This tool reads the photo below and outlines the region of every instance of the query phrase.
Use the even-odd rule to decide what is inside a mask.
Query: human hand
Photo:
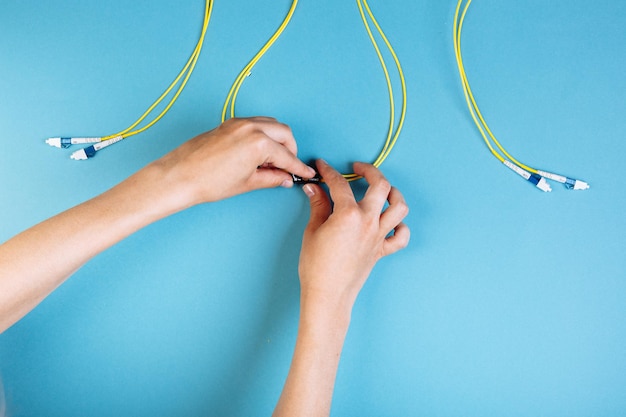
[[[408,213],[408,207],[401,193],[388,182],[379,170],[370,164],[354,163],[354,172],[364,177],[370,185],[363,199],[357,202],[348,182],[335,170],[323,161],[318,161],[317,167],[329,189],[334,205],[333,209],[328,195],[318,185],[308,184],[304,186],[305,193],[309,196],[311,207],[311,217],[304,233],[299,269],[303,302],[322,303],[330,303],[335,307],[339,305],[350,310],[359,292],[377,261],[387,255],[397,252],[408,244],[410,236],[410,230],[402,221]],[[389,202],[389,206],[383,211],[385,202]]]
[[[167,177],[173,180],[175,185],[190,205],[219,200],[256,189],[282,186],[289,187],[294,185],[290,173],[309,179],[315,175],[315,171],[297,158],[297,148],[295,140],[289,127],[271,118],[262,117],[243,119],[231,119],[214,129],[192,139],[154,163],[165,169]]]

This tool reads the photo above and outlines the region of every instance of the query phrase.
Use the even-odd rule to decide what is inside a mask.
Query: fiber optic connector
[[[548,182],[544,178],[537,174],[531,174],[529,179],[528,177],[528,181],[535,185],[536,187],[545,192],[551,192],[552,190]]]
[[[543,171],[538,171],[538,174],[548,179],[564,184],[568,189],[577,190],[585,190],[590,188],[588,183],[583,181],[567,177],[561,175]]]
[[[542,191],[547,192],[551,192],[552,190],[549,184],[544,177],[538,174],[531,173],[521,168],[505,159],[504,164],[509,168],[525,179],[530,182]]]
[[[85,160],[91,158],[95,156],[96,152],[104,148],[120,141],[125,138],[122,136],[118,136],[111,139],[105,140],[75,152],[70,156],[71,159],[76,160]]]
[[[316,175],[310,179],[306,179],[301,177],[294,174],[291,174],[294,184],[302,185],[306,184],[311,183],[319,184],[322,180],[321,174],[317,173],[316,174]]]
[[[566,183],[565,181],[565,185],[568,189],[579,190],[585,190],[590,188],[589,184],[583,181],[569,178],[568,177]]]
[[[54,138],[49,138],[45,141],[48,145],[59,148],[69,148],[71,145],[80,144],[96,143],[101,142],[101,137],[86,137],[88,138],[80,137],[75,138],[67,137],[52,137]]]
[[[70,156],[71,159],[76,160],[85,160],[95,156],[95,155],[97,151],[94,145],[93,145],[75,152]]]

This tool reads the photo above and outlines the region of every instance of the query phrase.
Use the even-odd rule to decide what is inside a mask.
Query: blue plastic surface
[[[626,94],[626,3],[622,1],[522,1],[474,0],[466,21],[463,43],[467,73],[481,108],[496,135],[521,161],[590,182],[591,190],[575,192],[553,183],[553,193],[541,193],[492,158],[470,119],[462,95],[451,39],[455,0],[370,0],[371,6],[400,57],[408,78],[409,106],[405,130],[382,170],[409,200],[412,243],[406,250],[379,263],[358,298],[338,374],[332,414],[336,416],[623,416],[626,412],[626,218],[625,214]],[[308,218],[308,203],[301,190],[277,190],[257,192],[185,211],[142,230],[91,261],[31,313],[0,336],[0,368],[10,416],[258,416],[271,414],[287,373],[297,329],[298,299],[297,266],[301,234]],[[71,150],[55,149],[43,143],[50,136],[100,136],[120,131],[134,121],[174,78],[195,46],[202,19],[203,1],[107,0],[0,1],[0,242],[46,218],[102,192],[187,139],[218,124],[223,101],[236,75],[282,20],[290,1],[217,0],[202,55],[189,85],[169,114],[148,132],[107,148],[88,161],[70,161]],[[389,117],[384,78],[353,1],[301,1],[290,27],[245,82],[238,100],[239,115],[271,115],[292,126],[304,160],[321,156],[344,171],[353,160],[373,160],[382,145]]]

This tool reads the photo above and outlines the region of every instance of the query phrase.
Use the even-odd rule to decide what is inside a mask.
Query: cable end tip
[[[572,179],[568,178],[566,182],[565,181],[565,185],[568,189],[575,190],[586,190],[590,188],[589,184],[585,182],[580,180]]]
[[[291,174],[293,181],[293,183],[299,185],[303,185],[311,183],[318,184],[322,182],[322,178],[320,174],[318,172],[314,177],[310,178],[304,178],[294,174]]]
[[[73,160],[86,160],[89,158],[87,154],[84,149],[80,149],[82,150],[75,151],[75,152],[71,154],[70,158]]]
[[[552,190],[550,185],[544,177],[540,175],[536,174],[531,174],[529,178],[528,177],[528,181],[535,185],[536,187],[537,188],[544,192],[551,192]]]
[[[50,146],[59,148],[63,147],[61,145],[62,141],[60,137],[55,137],[51,138],[46,139],[46,141],[44,142]]]
[[[537,184],[536,187],[545,192],[551,192],[552,190],[549,184],[543,176]]]

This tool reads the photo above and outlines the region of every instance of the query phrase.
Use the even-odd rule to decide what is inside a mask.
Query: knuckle
[[[282,129],[286,130],[284,131],[290,134],[293,134],[292,130],[290,126],[286,124],[281,122],[275,121],[274,123]]]
[[[344,209],[342,213],[345,220],[345,221],[350,223],[351,224],[356,223],[360,223],[361,221],[361,212],[359,208],[355,206],[353,207],[349,207]]]
[[[234,130],[241,133],[249,133],[256,129],[256,124],[253,120],[246,118],[231,118],[225,122],[225,125]]]
[[[245,123],[243,119],[235,118],[231,118],[225,121],[224,121],[222,125],[224,128],[237,130],[238,129]]]
[[[387,196],[391,193],[392,187],[390,182],[384,177],[379,177],[372,185],[376,190],[380,191],[380,193],[385,195]]]
[[[376,186],[378,187],[382,190],[386,192],[388,194],[391,192],[392,188],[391,184],[390,183],[386,178],[382,177],[377,181]]]
[[[409,215],[410,209],[406,202],[404,201],[397,203],[397,209],[399,214],[404,218]]]
[[[327,204],[325,200],[322,198],[318,198],[316,199],[312,199],[310,203],[312,208],[325,208]]]
[[[270,145],[271,140],[260,130],[252,131],[248,136],[254,147],[257,151],[262,152],[266,151]]]

